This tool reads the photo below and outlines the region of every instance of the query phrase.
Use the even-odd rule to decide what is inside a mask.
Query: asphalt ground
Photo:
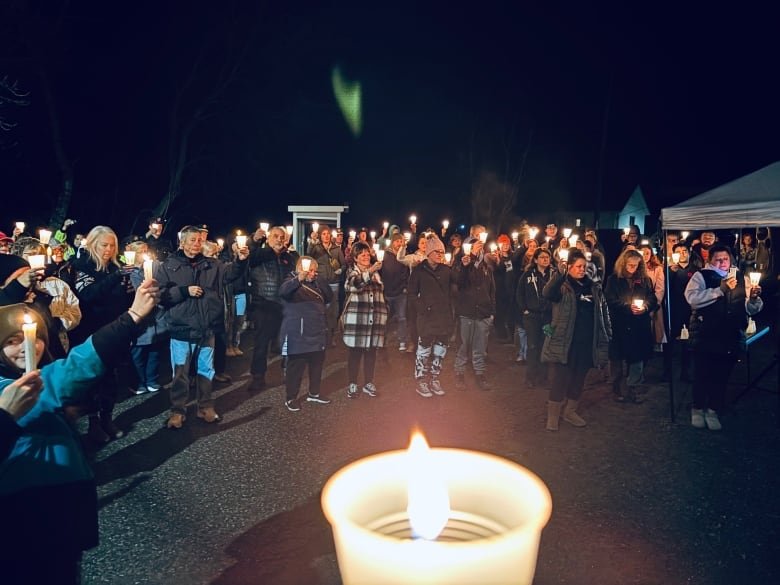
[[[639,405],[615,403],[601,372],[592,371],[579,409],[589,426],[577,429],[562,421],[559,433],[545,432],[546,390],[525,388],[524,368],[514,363],[514,348],[490,341],[488,373],[495,389],[456,391],[452,374],[454,347],[445,360],[445,396],[426,399],[414,394],[412,355],[399,353],[394,346],[382,351],[377,366],[378,397],[346,398],[346,351],[340,346],[328,351],[322,393],[333,400],[328,406],[303,403],[300,413],[286,410],[278,358],[269,367],[269,389],[257,394],[246,391],[248,355],[227,359],[234,383],[217,386],[216,405],[224,420],[212,426],[199,421],[192,406],[183,430],[164,429],[168,405],[167,391],[127,398],[117,406],[117,422],[128,434],[92,454],[99,490],[101,544],[83,558],[84,584],[281,584],[333,585],[341,583],[330,528],[320,508],[321,487],[343,465],[370,454],[407,447],[412,428],[421,428],[431,445],[487,451],[520,463],[539,475],[552,492],[553,514],[542,535],[535,584],[720,584],[780,582],[777,559],[780,552],[780,468],[777,396],[764,390],[777,390],[777,367],[722,415],[723,432],[693,429],[686,409],[691,397],[687,387],[678,387],[676,423],[670,421],[668,385],[659,382],[660,356],[648,366],[647,402]],[[751,349],[754,374],[772,359],[777,347],[769,337]],[[736,398],[747,376],[743,364],[733,373],[730,399]]]

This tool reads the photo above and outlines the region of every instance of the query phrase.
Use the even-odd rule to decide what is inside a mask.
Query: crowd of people
[[[20,221],[8,236],[0,232],[0,499],[8,502],[21,492],[41,501],[40,514],[29,525],[31,538],[53,506],[67,498],[94,499],[94,483],[77,443],[74,422],[88,416],[87,438],[99,445],[124,435],[113,421],[113,409],[124,388],[135,394],[160,392],[163,361],[170,360],[170,409],[165,426],[175,431],[187,424],[187,404],[194,396],[196,417],[209,425],[221,420],[213,395],[213,383],[230,382],[225,359],[250,351],[248,391],[266,389],[270,353],[281,354],[286,388],[284,407],[295,413],[303,404],[326,405],[332,400],[320,392],[327,350],[341,343],[347,350],[346,398],[376,398],[384,389],[376,377],[377,350],[387,348],[414,354],[415,395],[427,400],[450,392],[442,373],[451,367],[456,391],[493,389],[487,358],[489,337],[515,346],[514,359],[525,371],[524,385],[547,389],[547,431],[558,431],[560,419],[578,428],[588,425],[577,408],[590,369],[607,370],[615,401],[633,405],[643,401],[645,366],[657,351],[662,356],[665,376],[672,376],[670,339],[682,342],[682,379],[693,382],[692,426],[720,431],[727,379],[738,357],[748,319],[762,309],[760,280],[769,275],[768,238],[759,246],[750,232],[732,246],[720,244],[712,231],[697,235],[670,233],[654,247],[634,225],[624,231],[619,252],[607,255],[595,230],[524,226],[516,232],[491,236],[483,225],[473,225],[465,234],[443,228],[419,230],[415,218],[406,230],[386,222],[381,229],[342,230],[325,224],[312,224],[298,253],[291,244],[291,229],[264,224],[249,233],[211,240],[206,225],[186,225],[169,240],[162,218],[151,218],[146,234],[119,239],[113,229],[102,225],[70,237],[71,219],[57,229],[28,234]],[[76,572],[81,551],[94,545],[96,524],[81,517],[79,538],[70,540],[58,562]],[[38,324],[34,360],[24,337],[24,316]],[[298,395],[308,368],[308,392]],[[450,367],[445,362],[451,347],[455,354]],[[69,462],[52,472],[60,458]]]

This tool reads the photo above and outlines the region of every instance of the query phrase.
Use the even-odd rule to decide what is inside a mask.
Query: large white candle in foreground
[[[37,323],[31,318],[29,314],[25,314],[23,318],[24,322],[22,325],[22,329],[24,337],[25,371],[27,374],[35,369],[35,346],[37,330]]]
[[[378,454],[353,463],[336,473],[325,485],[322,498],[324,512],[333,529],[338,562],[344,584],[445,584],[460,585],[479,583],[504,584],[531,584],[534,575],[541,531],[549,519],[552,507],[549,491],[537,476],[514,463],[489,454],[463,450],[436,448],[423,455],[400,451]],[[411,490],[422,487],[424,494],[437,494],[445,501],[436,503],[421,499]],[[421,522],[410,522],[410,515],[419,510],[432,515]],[[442,530],[434,539],[436,525]]]

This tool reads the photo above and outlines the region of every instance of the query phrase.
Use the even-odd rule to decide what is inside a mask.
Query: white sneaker
[[[359,395],[358,388],[357,384],[353,383],[350,383],[348,388],[347,393],[348,398],[357,398]]]
[[[377,395],[377,389],[375,385],[371,382],[369,382],[363,387],[362,391],[366,394],[371,397],[376,397]]]
[[[693,427],[702,429],[706,427],[705,423],[704,412],[702,409],[698,409],[692,408],[691,413],[691,423]]]
[[[717,413],[711,409],[707,409],[704,415],[704,419],[708,428],[712,431],[718,431],[722,429],[722,426],[719,420]]]

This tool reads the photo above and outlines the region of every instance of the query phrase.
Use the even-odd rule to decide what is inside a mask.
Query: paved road
[[[379,398],[346,399],[344,349],[330,351],[323,392],[334,400],[327,406],[304,405],[300,413],[285,410],[278,362],[272,366],[270,380],[275,386],[257,395],[245,391],[243,381],[218,388],[217,408],[225,421],[209,426],[191,417],[182,431],[164,430],[168,397],[162,394],[131,397],[120,404],[119,424],[131,432],[94,455],[100,498],[101,544],[84,558],[84,583],[220,585],[251,583],[328,585],[340,583],[330,530],[320,510],[320,491],[327,478],[346,463],[369,454],[407,446],[411,427],[420,426],[433,446],[461,447],[493,452],[531,468],[548,484],[553,496],[553,518],[543,534],[536,583],[610,584],[778,582],[780,463],[775,396],[753,391],[725,414],[723,433],[693,430],[685,420],[669,423],[667,389],[661,385],[651,386],[645,405],[616,405],[599,376],[592,377],[581,408],[590,425],[582,430],[563,424],[558,434],[544,432],[545,392],[522,387],[523,370],[512,362],[511,347],[491,344],[490,366],[496,389],[490,392],[453,390],[441,398],[423,399],[413,393],[412,356],[388,349],[378,365]],[[234,378],[247,368],[247,358],[228,358]],[[451,372],[453,353],[445,364]],[[765,385],[775,385],[774,372]]]

